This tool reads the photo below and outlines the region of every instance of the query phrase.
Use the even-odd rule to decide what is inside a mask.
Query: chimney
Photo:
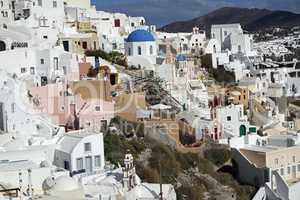
[[[194,27],[193,30],[193,34],[199,34],[199,28],[198,27]]]

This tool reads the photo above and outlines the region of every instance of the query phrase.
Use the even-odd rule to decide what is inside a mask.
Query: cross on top
[[[47,25],[46,24],[48,20],[45,16],[44,16],[40,18],[40,26],[42,27],[46,27]]]

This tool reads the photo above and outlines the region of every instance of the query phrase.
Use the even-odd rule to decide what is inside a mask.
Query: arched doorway
[[[246,136],[246,126],[245,125],[241,125],[240,128],[240,136]]]
[[[0,40],[0,51],[5,51],[6,50],[6,46],[5,42],[4,42]]]

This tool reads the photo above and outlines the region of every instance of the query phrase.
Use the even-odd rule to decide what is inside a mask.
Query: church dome
[[[181,54],[180,54],[176,57],[176,61],[181,62],[183,62],[187,60],[186,56]]]
[[[129,42],[154,42],[155,40],[154,36],[149,32],[145,30],[139,29],[141,30],[136,30],[129,34],[129,35],[126,41]]]

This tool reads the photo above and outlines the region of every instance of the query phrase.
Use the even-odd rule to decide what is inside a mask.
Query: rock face
[[[175,22],[160,28],[160,31],[173,32],[192,32],[192,28],[195,26],[201,27],[203,29],[209,32],[212,24],[221,24],[240,23],[245,30],[253,32],[264,29],[275,27],[289,28],[300,25],[300,14],[296,14],[291,12],[283,11],[273,11],[265,9],[253,9],[243,8],[225,7],[214,11],[206,15],[195,18],[187,21]]]

